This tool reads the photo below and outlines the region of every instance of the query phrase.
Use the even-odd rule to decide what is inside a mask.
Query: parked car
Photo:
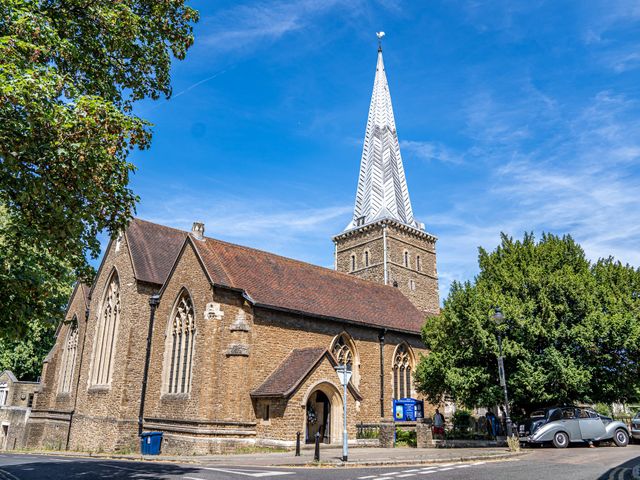
[[[631,421],[631,436],[634,441],[640,441],[640,411],[635,414]]]
[[[557,448],[565,448],[572,442],[582,442],[591,441],[595,442],[612,440],[618,446],[623,447],[628,445],[630,436],[629,431],[625,423],[603,416],[588,408],[581,408],[572,406],[554,407],[536,411],[532,413],[527,421],[519,426],[519,435],[521,442],[529,444],[539,444],[551,442]]]

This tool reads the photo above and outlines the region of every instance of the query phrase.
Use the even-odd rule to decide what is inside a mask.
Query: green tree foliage
[[[34,379],[39,375],[42,361],[53,344],[56,324],[62,317],[63,311],[69,297],[74,276],[73,270],[68,264],[28,241],[30,235],[22,224],[12,225],[6,209],[0,206],[0,318],[16,322],[12,327],[13,335],[0,335],[0,371],[11,369],[19,379]]]
[[[549,404],[580,401],[613,403],[637,398],[640,354],[640,271],[608,258],[591,265],[580,246],[569,236],[559,237],[545,233],[538,243],[532,234],[527,234],[521,242],[502,234],[501,245],[492,253],[479,249],[480,272],[472,282],[454,282],[440,315],[427,319],[422,336],[431,354],[422,358],[416,372],[417,387],[433,401],[439,401],[446,395],[467,406],[495,405],[503,399],[497,371],[497,329],[502,328],[505,368],[510,399],[517,412]],[[499,328],[490,319],[494,306],[501,306],[507,321]]]
[[[184,0],[3,0],[0,4],[0,203],[6,218],[3,234],[0,268],[0,337],[17,334],[30,328],[30,321],[59,318],[61,302],[48,301],[57,297],[59,286],[54,282],[68,282],[65,269],[70,268],[75,275],[86,278],[92,274],[86,259],[100,254],[96,234],[105,230],[112,235],[126,227],[134,211],[137,197],[127,185],[134,166],[127,159],[131,150],[148,148],[151,139],[150,124],[133,113],[133,105],[138,100],[171,96],[170,69],[172,58],[183,59],[193,41],[192,26],[197,20],[197,12],[184,5]]]

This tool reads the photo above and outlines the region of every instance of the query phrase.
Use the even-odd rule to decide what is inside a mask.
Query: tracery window
[[[358,387],[360,379],[359,372],[359,357],[355,343],[352,338],[346,331],[335,337],[331,345],[330,350],[333,355],[338,362],[339,366],[345,363],[351,367],[352,375],[351,382],[354,386]]]
[[[395,352],[393,367],[394,389],[394,398],[397,399],[409,397],[411,396],[411,383],[412,361],[410,352],[408,347],[405,343],[398,345]]]
[[[77,319],[75,315],[71,323],[70,323],[62,355],[61,368],[59,383],[59,391],[62,393],[66,393],[70,392],[76,363],[78,340],[78,328]]]
[[[196,329],[193,305],[190,297],[187,292],[183,292],[180,297],[174,311],[170,325],[169,362],[167,366],[168,372],[166,391],[169,393],[189,393],[192,371],[193,355]]]
[[[348,364],[346,365],[353,366],[353,354],[350,347],[347,343],[344,335],[340,335],[333,345],[332,352],[337,361],[339,365]]]
[[[98,320],[97,331],[95,339],[91,380],[91,385],[106,385],[110,384],[113,368],[117,329],[119,324],[121,307],[120,302],[120,288],[117,274],[114,272],[105,294]]]

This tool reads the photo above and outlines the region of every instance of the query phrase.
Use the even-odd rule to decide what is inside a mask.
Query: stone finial
[[[203,222],[194,222],[192,226],[192,233],[195,238],[196,239],[201,241],[205,239],[204,238],[205,227]]]

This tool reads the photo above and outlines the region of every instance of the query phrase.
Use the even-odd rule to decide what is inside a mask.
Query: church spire
[[[383,219],[392,219],[417,229],[424,230],[424,226],[414,219],[403,166],[390,95],[384,65],[381,45],[379,45],[376,71],[364,142],[353,218],[346,230]],[[385,34],[379,31],[379,39]]]

